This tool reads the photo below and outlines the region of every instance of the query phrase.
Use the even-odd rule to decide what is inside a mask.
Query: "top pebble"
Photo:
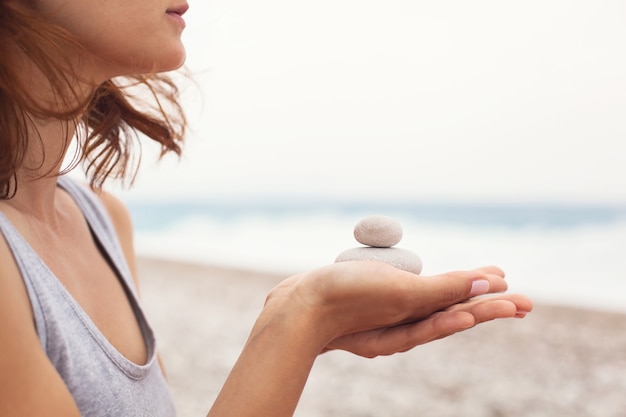
[[[355,239],[360,243],[371,247],[386,248],[390,248],[400,242],[403,232],[400,223],[387,216],[370,216],[360,221],[355,227],[354,232]]]

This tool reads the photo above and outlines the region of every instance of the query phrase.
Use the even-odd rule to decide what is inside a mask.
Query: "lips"
[[[185,14],[189,8],[189,5],[186,3],[180,5],[169,8],[166,12],[168,14],[173,14],[181,16]]]
[[[183,18],[183,14],[189,9],[188,3],[183,3],[177,6],[173,6],[166,10],[166,15],[170,17],[171,20],[175,22],[183,29],[185,28],[186,24]]]

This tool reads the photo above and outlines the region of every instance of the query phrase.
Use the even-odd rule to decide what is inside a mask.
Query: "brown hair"
[[[47,118],[53,117],[82,125],[86,130],[81,142],[82,154],[76,155],[72,167],[83,161],[92,187],[99,189],[108,177],[133,180],[140,160],[132,145],[141,133],[157,142],[161,148],[161,156],[171,151],[180,156],[186,121],[185,116],[179,101],[179,90],[170,78],[163,74],[132,76],[107,81],[98,86],[90,97],[85,99],[76,91],[75,82],[77,78],[67,53],[67,47],[81,49],[80,43],[64,29],[51,23],[20,0],[1,0],[0,5],[0,199],[12,198],[17,188],[16,172],[23,166],[26,151],[29,147],[29,121],[35,117]],[[34,90],[20,75],[23,70],[17,63],[24,56],[44,74],[54,93],[58,110],[37,102]],[[134,90],[143,93],[132,95]]]

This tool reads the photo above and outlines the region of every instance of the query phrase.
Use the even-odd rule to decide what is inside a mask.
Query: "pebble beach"
[[[534,311],[523,320],[506,320],[487,323],[469,331],[416,348],[410,352],[367,360],[344,352],[329,352],[318,358],[295,414],[296,417],[446,417],[450,416],[477,417],[626,417],[626,315],[621,313],[551,305],[536,304]],[[138,263],[143,306],[157,336],[159,349],[180,417],[205,416],[234,363],[263,304],[265,295],[286,276],[282,275],[154,259],[142,257]]]

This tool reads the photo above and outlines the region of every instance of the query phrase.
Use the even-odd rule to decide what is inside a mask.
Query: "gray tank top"
[[[67,178],[61,177],[57,183],[70,194],[80,208],[90,227],[93,235],[101,247],[124,287],[142,332],[148,353],[148,362],[144,365],[138,365],[127,359],[112,346],[79,305],[2,213],[0,211],[0,228],[13,253],[24,280],[33,311],[36,328],[40,341],[49,358],[67,385],[83,417],[136,417],[167,417],[175,415],[174,405],[168,388],[156,358],[156,345],[153,333],[138,303],[132,278],[112,224],[105,209],[97,197],[88,189]]]

